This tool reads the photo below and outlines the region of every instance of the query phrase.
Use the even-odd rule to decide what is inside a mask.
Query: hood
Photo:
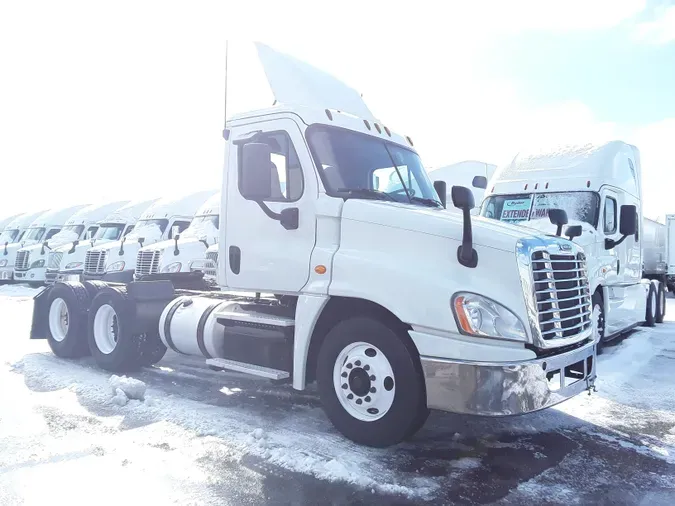
[[[384,201],[349,199],[344,203],[342,214],[343,219],[367,222],[377,225],[396,228],[413,232],[445,237],[455,240],[461,241],[463,232],[463,219],[461,214],[438,208],[430,208]],[[515,252],[517,241],[522,238],[537,235],[521,227],[495,221],[477,216],[472,216],[473,243],[478,245],[510,252]]]
[[[193,261],[205,258],[207,250],[204,244],[195,239],[189,239],[185,241],[181,239],[178,243],[179,254],[175,256],[175,243],[173,240],[163,241],[147,247],[143,248],[144,251],[161,251],[160,270],[166,266],[175,262],[181,262],[181,267],[184,271],[189,268],[189,264]]]
[[[16,254],[19,249],[25,248],[37,244],[35,241],[26,241],[24,242],[8,244],[5,249],[5,244],[0,245],[0,260],[5,259],[11,260],[8,265],[13,265]],[[5,256],[5,250],[8,253]]]

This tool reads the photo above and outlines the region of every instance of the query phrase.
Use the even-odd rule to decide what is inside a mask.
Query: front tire
[[[88,348],[86,334],[88,295],[86,289],[79,283],[57,283],[51,289],[49,294],[47,336],[48,344],[55,355],[64,358],[78,358],[88,355]]]
[[[605,340],[606,324],[604,306],[603,300],[599,292],[595,292],[592,297],[592,317],[594,333],[594,338],[599,347]]]
[[[657,292],[658,304],[658,313],[656,319],[656,323],[663,323],[666,313],[666,292],[665,287],[663,283],[659,283]]]
[[[369,317],[355,317],[338,323],[330,330],[322,344],[317,361],[317,383],[324,410],[335,427],[346,437],[359,444],[376,447],[385,447],[396,444],[409,437],[420,428],[428,413],[424,380],[417,350],[404,329]]]
[[[657,292],[655,287],[653,283],[650,283],[647,297],[646,314],[644,326],[649,327],[654,327],[655,325],[658,313],[658,303]]]

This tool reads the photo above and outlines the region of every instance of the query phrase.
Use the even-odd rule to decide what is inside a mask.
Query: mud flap
[[[46,339],[47,337],[49,301],[50,288],[46,288],[39,293],[34,298],[34,303],[30,335],[30,339]]]

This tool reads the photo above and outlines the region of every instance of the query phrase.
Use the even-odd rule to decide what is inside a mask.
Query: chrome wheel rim
[[[116,312],[112,306],[104,303],[97,311],[94,319],[93,332],[96,345],[100,352],[107,355],[113,352],[117,344],[119,331],[118,318]]]
[[[55,298],[51,305],[48,318],[50,331],[53,339],[58,342],[61,342],[65,339],[68,332],[69,324],[69,311],[66,302],[60,298]]]

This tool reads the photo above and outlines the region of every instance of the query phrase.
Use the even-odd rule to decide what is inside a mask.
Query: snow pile
[[[124,376],[121,377],[114,375],[109,378],[109,383],[113,396],[111,400],[112,403],[121,406],[126,405],[128,401],[133,399],[141,401],[145,400],[146,384],[142,381]]]

